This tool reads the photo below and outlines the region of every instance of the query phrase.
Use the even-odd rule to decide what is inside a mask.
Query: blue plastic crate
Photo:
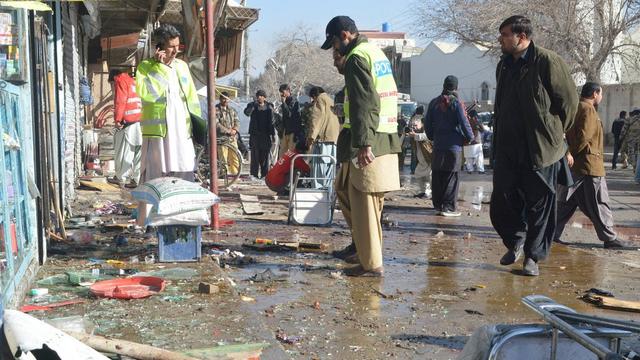
[[[173,225],[167,226],[159,226],[157,231],[158,239],[158,253],[159,262],[192,262],[199,261],[201,257],[201,226]]]

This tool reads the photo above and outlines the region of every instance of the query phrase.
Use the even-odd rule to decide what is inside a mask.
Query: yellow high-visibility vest
[[[141,62],[137,68],[136,77],[136,91],[142,102],[142,113],[140,123],[143,137],[165,137],[167,132],[166,110],[167,102],[166,96],[169,85],[171,68],[175,69],[179,80],[182,94],[186,100],[189,112],[201,117],[201,111],[198,96],[187,64],[183,61],[179,59],[174,59],[170,67],[153,59],[148,59]],[[191,123],[190,116],[186,117],[188,133],[191,134]]]
[[[396,83],[393,77],[392,68],[388,59],[378,47],[367,42],[363,42],[350,51],[347,56],[347,60],[355,54],[365,59],[369,66],[375,87],[380,99],[380,104],[379,123],[376,131],[383,133],[397,133],[397,107],[398,99]],[[344,128],[350,128],[349,98],[347,90],[345,89],[344,111],[345,117]]]

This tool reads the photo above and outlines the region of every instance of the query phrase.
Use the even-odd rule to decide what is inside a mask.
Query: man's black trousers
[[[558,168],[554,166],[546,175],[546,180],[539,172],[529,169],[515,167],[500,166],[496,165],[493,176],[493,192],[491,198],[490,216],[492,224],[508,249],[515,250],[518,246],[523,246],[525,256],[536,261],[542,260],[547,256],[551,246],[556,226],[557,208],[555,190],[558,178]]]
[[[257,178],[263,178],[266,176],[269,169],[269,156],[272,143],[269,135],[250,135],[250,149],[251,153],[250,170],[251,175]],[[260,177],[258,175],[260,171]]]

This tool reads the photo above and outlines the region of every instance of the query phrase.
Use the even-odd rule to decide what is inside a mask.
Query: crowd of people
[[[265,179],[267,186],[279,193],[287,193],[289,167],[296,154],[309,153],[334,155],[338,169],[295,162],[294,167],[301,172],[323,174],[334,170],[334,187],[342,213],[351,231],[352,243],[333,255],[355,265],[344,272],[350,276],[381,277],[384,272],[382,258],[383,238],[381,222],[385,193],[400,190],[400,169],[404,164],[403,149],[412,148],[412,170],[418,189],[416,198],[431,199],[437,215],[449,217],[461,216],[457,205],[461,171],[485,173],[481,134],[486,130],[474,109],[466,107],[458,93],[458,78],[451,74],[444,79],[441,93],[424,106],[419,106],[408,123],[400,125],[397,107],[398,93],[389,61],[382,51],[360,34],[354,21],[346,16],[337,16],[328,23],[322,49],[332,49],[335,68],[344,76],[345,87],[333,98],[318,86],[309,87],[309,104],[300,104],[287,83],[279,86],[280,106],[268,102],[265,90],[259,90],[243,111],[249,118],[250,175],[256,179]],[[597,109],[603,97],[602,86],[588,81],[578,96],[569,68],[557,54],[534,44],[532,22],[524,16],[511,16],[499,26],[499,43],[503,53],[496,70],[497,79],[490,163],[493,169],[493,189],[490,202],[490,220],[507,250],[500,260],[501,265],[511,265],[523,257],[523,274],[539,275],[538,263],[547,257],[553,242],[560,243],[564,227],[578,207],[590,219],[605,248],[621,249],[629,247],[615,234],[604,169],[604,133]],[[194,115],[201,115],[198,97],[186,62],[176,58],[180,34],[173,26],[163,25],[153,33],[158,42],[155,56],[139,64],[135,81],[127,74],[114,73],[117,134],[117,172],[110,182],[132,186],[162,176],[174,176],[193,181],[195,154],[191,139]],[[636,181],[640,183],[640,109],[634,109],[629,116],[623,111],[612,127],[615,145],[612,169],[616,168],[619,150],[622,154],[622,166],[636,165]],[[238,113],[229,105],[229,94],[222,91],[216,110],[218,135],[234,148],[240,146]],[[143,226],[150,207],[140,203],[138,225]],[[221,150],[219,156],[226,159],[229,154]]]

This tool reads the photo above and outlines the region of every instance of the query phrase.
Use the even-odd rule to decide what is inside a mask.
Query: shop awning
[[[40,11],[52,11],[50,6],[40,1],[0,1],[0,7],[3,7],[17,9],[22,9]]]

